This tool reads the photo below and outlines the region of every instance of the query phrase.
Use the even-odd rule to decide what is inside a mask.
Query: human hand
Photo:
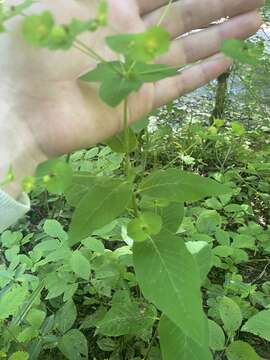
[[[59,51],[55,52],[32,48],[20,38],[20,18],[10,23],[9,33],[0,36],[1,57],[0,62],[0,75],[1,79],[0,90],[1,105],[0,124],[0,160],[7,163],[0,169],[0,176],[6,171],[8,164],[14,165],[14,170],[18,180],[31,172],[39,162],[47,158],[78,149],[88,147],[111,136],[122,129],[122,107],[114,109],[104,104],[98,97],[97,86],[79,81],[77,77],[95,67],[95,62],[76,49],[65,52]],[[204,84],[220,75],[231,65],[231,61],[218,53],[222,41],[227,38],[246,38],[256,32],[262,22],[255,9],[262,5],[263,0],[180,0],[174,2],[162,25],[171,33],[172,43],[169,53],[157,61],[178,67],[204,60],[183,71],[180,75],[152,84],[147,84],[137,93],[132,94],[129,98],[130,123],[136,121],[154,108],[164,104]],[[169,0],[109,0],[110,16],[108,29],[82,35],[82,40],[108,60],[114,55],[104,46],[104,37],[116,31],[120,33],[133,32],[140,32],[157,23]],[[52,11],[58,23],[68,23],[72,17],[83,19],[91,18],[95,11],[95,1],[81,0],[59,0],[55,1],[45,0],[32,6],[31,12],[38,13],[46,9]],[[217,25],[209,26],[212,22],[224,17],[231,17],[227,22]],[[179,38],[182,34],[201,28],[205,30]],[[17,1],[8,1],[8,4],[16,4]]]

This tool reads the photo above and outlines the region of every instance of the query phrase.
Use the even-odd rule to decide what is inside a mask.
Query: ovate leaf
[[[116,74],[112,77],[101,84],[99,94],[102,100],[111,107],[115,107],[119,105],[122,101],[128,97],[128,95],[139,90],[143,83],[137,78],[132,78],[128,79],[120,74]]]
[[[184,241],[168,232],[164,232],[144,242],[134,244],[134,263],[137,279],[144,295],[149,301],[154,303],[165,315],[179,327],[187,337],[189,337],[201,345],[205,336],[204,321],[204,315],[202,309],[200,290],[200,278],[197,266],[192,256],[188,251],[185,245]]]
[[[131,199],[132,191],[132,184],[122,180],[114,179],[109,179],[103,182],[98,182],[92,187],[89,190],[79,203],[72,218],[69,235],[70,235],[70,243],[75,244],[85,238],[90,236],[94,230],[97,230],[111,222],[123,212]]]
[[[245,64],[254,65],[258,64],[258,60],[256,52],[242,40],[234,39],[229,39],[224,41],[222,45],[221,50],[224,54],[240,62]]]
[[[176,202],[193,201],[198,200],[207,196],[211,196],[220,195],[230,191],[225,185],[220,184],[213,180],[176,169],[172,168],[167,170],[159,170],[152,173],[143,180],[140,185],[139,190],[142,194],[153,198],[162,199],[167,199]]]
[[[34,308],[32,308],[29,312],[26,317],[27,322],[35,329],[39,329],[41,326],[44,320],[45,320],[46,314],[44,311]]]
[[[88,345],[87,340],[83,334],[83,333],[76,329],[72,329],[74,330],[71,330],[63,336],[62,337],[59,342],[58,345],[59,350],[61,351],[68,360],[82,360],[88,357]],[[84,357],[81,356],[83,355]]]
[[[211,350],[216,351],[222,351],[225,347],[225,337],[224,333],[222,329],[217,323],[212,320],[208,319],[209,333],[209,342]]]
[[[77,173],[73,175],[71,184],[65,191],[65,196],[69,204],[76,207],[82,199],[92,187],[94,187],[96,183],[96,177],[95,177],[91,174],[88,173],[78,174]]]
[[[25,301],[28,294],[28,290],[26,286],[14,285],[13,287],[8,290],[8,291],[1,294],[0,297],[0,320],[4,320],[8,318],[9,316],[17,314],[18,310],[23,306],[24,302]]]
[[[221,217],[217,211],[215,210],[203,210],[200,214],[197,220],[196,225],[198,232],[207,234],[211,235],[215,233],[218,228],[220,228],[221,224]]]
[[[16,351],[18,352],[13,353],[9,359],[10,360],[28,360],[29,358],[29,354],[27,352],[21,351]]]
[[[77,317],[77,310],[75,305],[73,301],[71,300],[66,303],[57,311],[56,318],[56,326],[59,331],[63,334],[64,334],[69,330],[70,330],[74,323]]]
[[[135,303],[128,301],[121,302],[113,304],[112,308],[108,311],[103,319],[98,323],[97,328],[98,333],[103,334],[101,335],[116,337],[114,336],[133,335],[137,335],[141,331],[149,329],[153,324],[156,318],[156,309],[152,306],[139,307],[139,305]]]
[[[228,360],[263,360],[256,353],[254,349],[248,343],[241,341],[235,341],[227,348],[226,353]]]
[[[166,207],[162,207],[158,209],[158,213],[162,218],[163,228],[173,233],[176,233],[180,226],[183,220],[184,216],[184,204],[182,203],[178,203],[172,202]]]
[[[263,310],[249,319],[242,328],[241,331],[245,331],[253,334],[265,339],[265,340],[270,341],[270,310]]]
[[[212,356],[207,344],[200,346],[190,338],[185,335],[180,328],[175,325],[170,319],[163,315],[160,321],[159,328],[161,347],[163,360],[174,360],[178,359],[185,360],[212,360]]]
[[[42,183],[47,189],[50,192],[54,194],[62,194],[70,185],[71,187],[73,173],[72,169],[69,164],[61,160],[57,159],[53,159],[42,163],[38,166],[36,174],[37,178],[39,178]]]
[[[104,102],[110,106],[115,107],[121,103],[131,92],[139,90],[143,83],[140,79],[135,76],[126,76],[123,71],[125,65],[120,62],[115,61],[111,62],[102,63],[98,64],[95,69],[80,77],[80,80],[88,82],[100,82],[101,84],[99,92],[100,97]]]
[[[90,263],[79,250],[76,250],[76,251],[72,253],[70,261],[71,267],[75,274],[79,277],[86,280],[89,280],[91,270]]]
[[[128,129],[128,133],[127,140],[124,132],[122,132],[109,139],[106,143],[114,152],[119,153],[129,153],[135,150],[137,146],[137,139],[135,134],[131,128]]]
[[[212,266],[212,253],[209,244],[203,241],[189,241],[185,243],[189,251],[193,256],[198,266],[200,273],[202,284],[206,279],[208,274]]]
[[[223,322],[225,331],[226,331],[229,336],[233,336],[235,333],[240,327],[242,323],[243,319],[242,313],[240,308],[238,304],[230,298],[224,296],[220,301],[219,304],[219,310],[221,318]]]

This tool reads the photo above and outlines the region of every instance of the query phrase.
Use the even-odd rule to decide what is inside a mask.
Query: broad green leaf
[[[68,360],[82,360],[86,358],[84,357],[88,358],[88,345],[87,340],[83,334],[83,333],[76,329],[73,329],[68,332],[64,335],[61,338],[58,344],[59,349],[64,355]]]
[[[57,238],[64,241],[65,240],[67,239],[67,235],[62,226],[58,221],[54,220],[46,220],[43,226],[43,229],[46,234],[54,238]]]
[[[211,235],[215,233],[218,228],[220,228],[221,224],[221,217],[217,211],[215,210],[203,210],[200,214],[197,220],[196,225],[198,232],[203,233],[205,233]]]
[[[90,263],[79,250],[77,250],[71,254],[70,263],[72,269],[77,276],[83,279],[88,280],[89,280],[91,270]]]
[[[200,346],[190,338],[189,338],[182,332],[180,328],[175,325],[176,324],[164,315],[161,318],[159,326],[160,342],[161,342],[162,358],[164,360],[200,360],[211,360],[213,359],[210,351],[206,345]]]
[[[7,248],[11,248],[15,245],[20,245],[23,238],[23,234],[20,232],[14,232],[7,230],[1,234],[0,241],[3,247]]]
[[[230,57],[240,62],[241,63],[252,65],[257,65],[259,61],[258,62],[257,54],[254,52],[252,50],[244,41],[236,39],[229,39],[224,41],[221,47],[221,50],[225,55]]]
[[[96,239],[91,237],[90,237],[83,240],[82,243],[86,248],[97,253],[104,253],[105,249],[105,248],[101,240]]]
[[[101,84],[99,93],[102,100],[110,106],[114,107],[120,104],[131,92],[138,91],[144,83],[158,81],[164,78],[177,75],[177,70],[166,65],[138,63],[123,63],[119,61],[115,61],[111,62],[101,63],[93,70],[80,77],[81,81],[92,82],[100,82]]]
[[[71,300],[66,303],[57,311],[56,316],[56,326],[59,331],[63,334],[64,334],[69,330],[71,329],[77,317],[77,310],[75,305],[73,301]]]
[[[235,250],[231,247],[230,246],[220,245],[221,246],[216,246],[213,250],[213,254],[220,257],[228,257],[233,255],[234,251]]]
[[[233,242],[232,246],[239,249],[255,249],[255,239],[253,236],[245,234],[235,234],[233,237]]]
[[[243,319],[242,313],[240,308],[238,304],[230,298],[224,296],[220,301],[219,304],[219,309],[220,315],[224,325],[224,328],[226,332],[229,336],[233,336],[235,333],[240,327],[242,323]]]
[[[137,279],[144,296],[168,317],[178,326],[179,326],[186,336],[190,337],[199,344],[202,344],[205,335],[204,326],[204,315],[202,309],[200,290],[200,275],[195,260],[188,251],[183,240],[166,231],[144,242],[134,244],[134,264]]]
[[[251,333],[260,337],[268,341],[270,341],[270,310],[263,310],[249,319],[242,328],[241,331],[243,331]]]
[[[0,320],[4,320],[8,318],[9,316],[17,314],[18,311],[23,304],[26,299],[28,294],[28,290],[27,286],[13,285],[12,289],[11,287],[7,292],[1,294],[0,299]]]
[[[139,217],[134,219],[128,224],[127,229],[127,233],[130,238],[134,239],[134,241],[142,241],[146,240],[149,236],[150,235],[156,235],[161,231],[162,225],[162,221],[161,217],[157,214],[149,212],[143,212],[145,213],[141,213]]]
[[[220,245],[225,246],[230,246],[230,233],[221,229],[217,229],[216,233],[215,234],[216,239]]]
[[[121,180],[108,178],[107,182],[99,183],[97,182],[95,186],[90,188],[86,195],[82,199],[79,203],[72,218],[69,235],[70,237],[70,244],[75,244],[87,237],[91,236],[94,230],[97,230],[111,222],[123,212],[129,203],[132,195],[132,184]]]
[[[147,30],[146,32],[137,34],[123,34],[112,36],[106,38],[106,42],[111,49],[116,52],[125,55],[129,58],[135,61],[142,62],[148,62],[153,60],[157,57],[165,53],[169,50],[170,42],[170,37],[169,33],[162,28],[158,26],[154,26]]]
[[[202,284],[206,279],[208,274],[211,269],[212,265],[212,252],[210,247],[207,242],[201,241],[187,241],[186,244],[188,250],[193,256],[198,266],[200,273]]]
[[[179,228],[183,220],[184,216],[184,203],[177,203],[171,202],[168,206],[159,208],[158,210],[158,214],[162,217],[162,224],[163,228],[175,234]]]
[[[124,64],[119,61],[114,61],[110,62],[105,62],[99,63],[95,69],[88,72],[80,77],[80,80],[88,82],[103,82],[109,80],[117,75],[122,73],[122,69],[124,65]]]
[[[28,342],[38,337],[39,333],[37,329],[30,327],[26,327],[28,328],[25,328],[18,334],[17,339],[20,343],[27,342]]]
[[[34,308],[32,308],[27,315],[26,318],[27,321],[33,328],[38,329],[40,328],[44,320],[45,320],[46,314],[44,311]]]
[[[39,178],[42,183],[47,189],[51,193],[61,195],[65,190],[71,186],[73,173],[72,168],[68,164],[61,160],[57,159],[53,159],[42,163],[38,167],[36,173],[37,178]]]
[[[147,128],[149,124],[149,116],[146,116],[146,117],[140,120],[139,120],[131,125],[132,130],[137,134],[141,132],[142,130],[147,129]]]
[[[124,74],[123,75],[124,63],[113,61],[115,62],[110,62],[102,63],[98,64],[95,69],[80,77],[80,80],[88,82],[101,82],[99,93],[100,96],[103,101],[110,106],[115,107],[121,103],[131,92],[136,91],[142,86],[143,82],[135,76],[131,76],[129,77]]]
[[[71,185],[65,190],[65,196],[69,204],[76,207],[89,190],[94,187],[97,181],[97,178],[93,176],[94,175],[88,173],[78,174],[77,173],[73,175],[73,176]]]
[[[137,146],[137,139],[135,134],[131,128],[129,128],[128,131],[128,146],[126,143],[126,139],[124,131],[118,134],[106,141],[106,143],[114,152],[119,153],[129,153],[135,150]]]
[[[224,333],[222,329],[217,323],[212,320],[208,319],[209,333],[209,342],[211,350],[216,351],[220,351],[224,350],[225,346],[225,337]]]
[[[156,319],[157,314],[155,309],[153,306],[149,306],[141,307],[137,304],[129,301],[124,301],[113,304],[112,308],[108,311],[103,319],[98,323],[97,328],[98,333],[107,336],[111,336],[136,335],[140,332],[151,328]]]
[[[23,351],[18,351],[14,353],[10,356],[12,357],[9,357],[9,360],[28,360],[29,358],[29,354],[27,352]]]
[[[231,343],[227,349],[226,351],[226,355],[228,359],[229,360],[263,360],[256,353],[254,349],[248,343],[241,341],[236,341],[232,343]]]
[[[116,107],[128,97],[128,95],[139,90],[143,84],[141,80],[134,78],[128,79],[120,74],[115,74],[114,76],[101,83],[99,94],[101,99],[107,104],[112,107]]]
[[[167,170],[159,170],[152,173],[145,178],[141,183],[139,187],[140,193],[156,199],[167,199],[174,202],[194,201],[209,196],[219,195],[230,191],[229,188],[224,185],[217,183],[216,181],[176,169],[172,168]]]

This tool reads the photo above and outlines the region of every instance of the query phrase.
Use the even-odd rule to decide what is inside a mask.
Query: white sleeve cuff
[[[28,196],[24,193],[16,200],[0,189],[0,233],[2,232],[10,226],[14,224],[30,210],[30,200]]]

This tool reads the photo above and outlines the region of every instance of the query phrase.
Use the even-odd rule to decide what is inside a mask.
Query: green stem
[[[124,139],[126,151],[126,174],[128,178],[129,174],[129,173],[131,166],[129,154],[129,132],[128,113],[128,99],[125,99],[124,102],[124,112],[123,116],[124,124]]]
[[[147,360],[148,359],[152,348],[154,344],[156,338],[158,334],[158,324],[155,330],[149,345],[145,356],[143,360]]]
[[[139,211],[137,203],[136,194],[134,191],[132,197],[132,202],[134,211],[135,217],[139,217]]]
[[[89,54],[90,55],[96,59],[94,60],[97,60],[101,62],[106,62],[106,60],[91,48],[81,41],[77,39],[75,42],[75,44],[79,46],[88,52]]]
[[[165,9],[160,18],[157,24],[157,26],[161,26],[162,23],[168,14],[169,11],[173,2],[173,0],[170,0],[168,4],[165,8]]]
[[[84,49],[82,48],[78,45],[74,44],[73,47],[86,55],[90,57],[96,61],[99,60],[95,57],[90,53]]]

